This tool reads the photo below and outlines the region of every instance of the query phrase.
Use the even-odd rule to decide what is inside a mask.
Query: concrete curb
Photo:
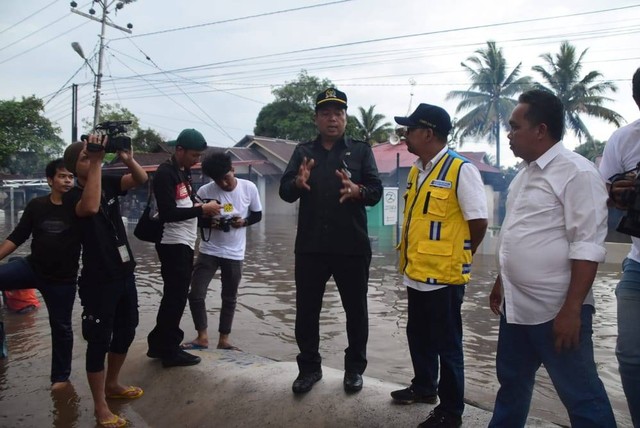
[[[239,351],[208,350],[192,352],[203,359],[197,366],[162,368],[160,361],[145,357],[146,346],[138,342],[130,350],[122,378],[144,388],[145,392],[143,397],[130,403],[130,408],[152,427],[244,427],[251,426],[286,427],[416,427],[427,415],[434,405],[420,404],[406,406],[393,404],[389,393],[404,386],[364,376],[364,390],[355,394],[346,394],[342,387],[343,371],[323,366],[323,377],[309,393],[299,396],[292,394],[291,385],[298,372],[295,362],[279,362]],[[490,412],[468,405],[463,416],[463,427],[486,427],[491,417]],[[557,425],[531,418],[528,427],[556,427]]]

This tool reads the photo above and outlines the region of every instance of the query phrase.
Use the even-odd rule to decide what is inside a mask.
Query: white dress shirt
[[[604,245],[607,229],[606,187],[594,165],[582,156],[568,150],[559,142],[537,159],[522,168],[510,185],[506,208],[506,216],[502,226],[496,253],[498,265],[503,287],[503,309],[508,323],[531,325],[541,324],[554,319],[564,303],[571,279],[571,260],[604,261],[606,252]],[[594,305],[593,295],[591,289],[584,303]]]
[[[484,189],[484,185],[479,171],[472,163],[468,162],[461,166],[458,182],[457,196],[461,211],[465,220],[482,219],[488,218],[488,212],[486,196]],[[445,146],[440,152],[425,165],[419,158],[415,160],[414,165],[419,169],[418,182],[418,187],[427,177],[433,168],[446,153],[449,147]],[[421,291],[433,291],[447,286],[446,284],[434,285],[416,281],[404,275],[403,285]]]

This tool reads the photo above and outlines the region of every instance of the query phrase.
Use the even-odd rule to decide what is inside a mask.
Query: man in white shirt
[[[640,428],[640,263],[640,238],[632,236],[632,247],[622,266],[622,277],[616,288],[618,333],[616,351],[622,383],[634,426]],[[611,179],[614,175],[636,170],[640,159],[640,119],[615,131],[607,142],[600,165],[600,172],[610,188],[612,199],[617,208],[627,210],[629,201],[623,202],[619,198],[627,191],[633,194],[637,172],[629,179],[617,180],[611,184]],[[632,92],[634,100],[640,109],[640,68],[637,68],[632,79]]]
[[[607,230],[606,188],[594,165],[581,156],[564,148],[560,141],[564,130],[564,110],[561,100],[547,91],[532,90],[522,94],[510,118],[510,146],[514,154],[525,161],[525,165],[511,183],[507,200],[506,213],[498,243],[497,258],[499,273],[490,296],[490,309],[501,317],[496,362],[497,377],[500,383],[490,427],[525,427],[537,370],[543,363],[568,413],[573,427],[616,427],[610,403],[603,385],[598,376],[593,354],[592,327],[594,301],[591,289],[599,263],[605,260],[604,240]]]
[[[197,258],[192,275],[191,286],[188,298],[197,336],[193,341],[182,344],[182,349],[206,349],[209,345],[207,315],[205,300],[208,286],[219,267],[221,271],[221,305],[217,349],[238,350],[229,340],[236,305],[238,288],[241,278],[246,245],[246,227],[259,222],[262,217],[262,208],[257,187],[253,182],[235,177],[230,155],[223,152],[214,152],[202,161],[202,172],[214,181],[199,188],[197,195],[204,202],[216,200],[222,205],[221,213],[213,217],[209,225],[201,225],[202,234]]]
[[[461,306],[466,286],[470,277],[472,256],[484,237],[487,226],[487,206],[483,183],[478,168],[447,147],[447,137],[452,128],[449,114],[442,107],[421,103],[409,117],[395,117],[396,122],[405,127],[405,139],[408,151],[418,156],[408,176],[399,266],[407,288],[408,304],[407,336],[414,370],[414,377],[409,387],[390,393],[396,403],[409,404],[418,402],[435,404],[439,396],[440,403],[419,427],[460,427],[464,405],[464,361],[463,356]]]

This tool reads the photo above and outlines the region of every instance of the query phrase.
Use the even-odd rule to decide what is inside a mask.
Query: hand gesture
[[[350,180],[349,176],[345,170],[341,169],[342,170],[336,170],[336,175],[340,179],[342,183],[342,187],[340,191],[341,196],[338,202],[342,203],[349,199],[360,199],[360,190],[359,186],[354,183]]]
[[[308,190],[312,190],[311,189],[307,181],[309,180],[311,170],[315,165],[314,159],[308,159],[304,156],[301,164],[300,164],[297,175],[295,179],[295,184],[297,188]]]

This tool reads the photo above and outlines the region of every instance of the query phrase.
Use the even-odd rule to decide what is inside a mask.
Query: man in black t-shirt
[[[131,399],[143,396],[142,388],[119,384],[118,376],[134,337],[138,321],[138,309],[134,273],[135,264],[121,216],[118,197],[124,195],[126,191],[147,181],[147,174],[128,151],[119,151],[118,155],[130,172],[120,177],[102,176],[101,166],[104,155],[104,147],[107,138],[91,135],[87,143],[74,143],[67,148],[64,155],[65,166],[77,176],[77,185],[65,195],[65,202],[74,207],[82,238],[82,270],[78,281],[79,293],[83,307],[82,324],[83,336],[87,342],[86,361],[87,376],[94,401],[94,413],[101,426],[125,426],[126,420],[112,413],[105,398],[120,398]],[[105,357],[108,353],[108,366],[105,374]]]
[[[73,174],[66,170],[62,159],[56,159],[46,166],[46,178],[51,190],[50,195],[34,198],[28,203],[18,224],[14,230],[0,246],[0,261],[12,253],[32,235],[31,254],[26,257],[15,258],[9,262],[0,266],[0,290],[7,290],[37,288],[42,295],[48,309],[52,343],[51,380],[53,391],[67,386],[71,370],[73,339],[71,316],[76,292],[76,282],[80,249],[79,235],[73,221],[73,211],[62,204],[62,195],[73,187]]]

